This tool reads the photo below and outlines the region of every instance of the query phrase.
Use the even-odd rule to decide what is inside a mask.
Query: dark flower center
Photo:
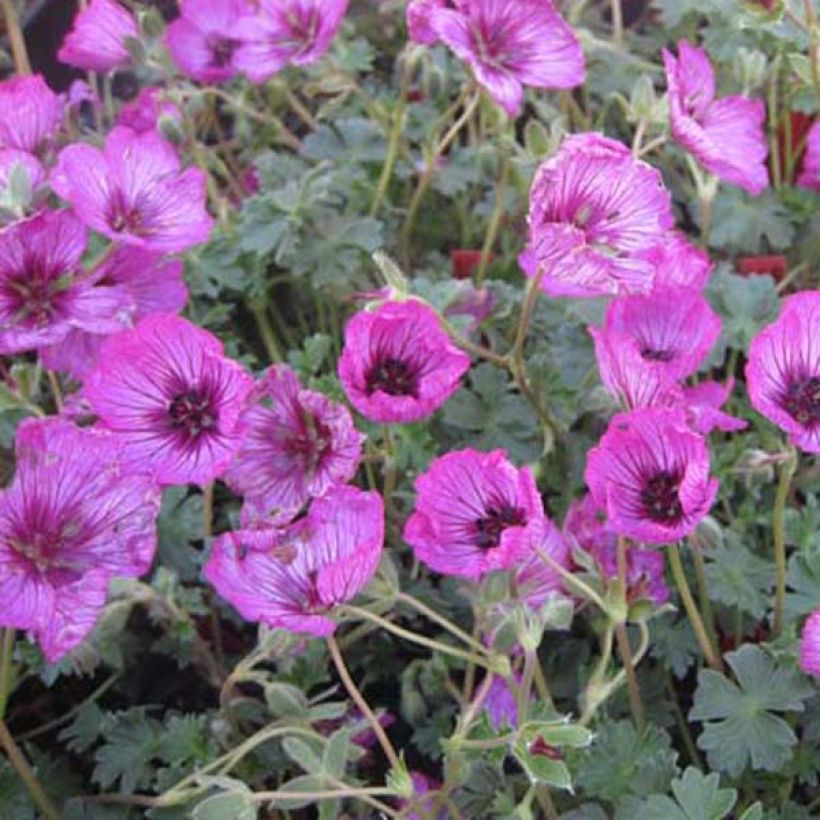
[[[807,425],[820,423],[820,377],[813,376],[805,379],[792,381],[786,390],[782,400],[782,406],[792,417],[796,421],[802,425]]]
[[[675,356],[674,351],[666,350],[657,350],[647,346],[641,347],[641,356],[645,359],[660,362],[670,362]]]
[[[199,438],[202,434],[212,430],[216,425],[218,418],[218,414],[210,397],[195,389],[189,389],[179,394],[173,398],[168,407],[168,415],[172,429],[183,433],[190,439]]]
[[[49,323],[57,311],[55,302],[55,298],[64,287],[60,279],[48,279],[40,270],[27,271],[28,279],[11,282],[9,286],[13,294],[13,298],[17,305],[17,319],[22,320],[27,320],[38,326],[43,326]]]
[[[652,520],[660,523],[667,524],[679,521],[683,516],[683,510],[679,496],[680,477],[668,472],[661,472],[649,479],[646,483],[641,493],[641,500],[644,506],[644,514]]]
[[[300,462],[303,470],[307,473],[314,473],[332,448],[332,434],[328,426],[324,424],[312,413],[301,411],[302,423],[299,433],[284,443],[288,453]]]
[[[112,230],[119,232],[123,232],[135,234],[139,232],[142,226],[142,215],[139,209],[126,201],[125,197],[120,190],[112,194],[108,209],[107,220]]]
[[[240,44],[239,41],[228,37],[223,37],[216,35],[209,39],[208,44],[211,55],[210,66],[216,68],[224,68],[230,65],[233,57],[234,53]]]
[[[409,396],[418,397],[420,376],[418,368],[403,359],[388,357],[379,360],[372,366],[365,379],[366,392],[368,396],[379,390],[393,396]]]
[[[496,548],[500,543],[503,531],[510,527],[517,526],[524,526],[526,522],[526,515],[523,509],[507,504],[503,504],[487,511],[484,517],[475,520],[475,544],[482,549]]]

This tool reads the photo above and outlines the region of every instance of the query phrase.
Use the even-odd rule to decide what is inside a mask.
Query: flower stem
[[[392,126],[390,132],[386,157],[370,209],[370,216],[375,217],[378,213],[392,178],[399,151],[407,107],[408,88],[409,82],[406,68],[402,73],[399,97],[392,115]]]
[[[6,710],[10,693],[11,687],[13,668],[13,653],[15,638],[15,630],[11,628],[0,630],[2,634],[2,649],[0,649],[0,721],[5,718]]]
[[[715,648],[719,647],[713,612],[709,595],[705,563],[700,542],[694,532],[689,538],[694,563],[700,607],[711,644]]]
[[[610,0],[611,6],[613,33],[613,42],[619,46],[623,41],[623,12],[621,2],[621,0]]]
[[[252,311],[263,343],[271,363],[279,362],[283,361],[283,355],[278,343],[270,320],[264,305],[255,304],[257,305],[250,305]]]
[[[405,629],[366,609],[350,605],[343,607],[350,614],[360,619],[367,620],[377,624],[388,631],[406,640],[426,647],[436,652],[441,652],[481,666],[491,672],[498,673],[493,657],[485,655],[480,655],[451,646],[415,633]]]
[[[568,571],[559,563],[553,559],[550,555],[540,548],[536,547],[534,549],[539,558],[548,566],[559,574],[568,587],[572,588],[586,598],[596,604],[604,613],[607,609],[605,602],[597,592],[591,587]]]
[[[331,634],[326,641],[331,657],[342,682],[351,698],[358,708],[368,721],[380,744],[385,755],[389,762],[392,769],[397,770],[401,767],[400,760],[392,744],[376,716],[354,682],[346,666],[337,642]]]
[[[18,14],[13,0],[0,0],[10,43],[16,71],[18,75],[30,75],[32,70],[24,37],[20,26]]]
[[[60,820],[60,813],[46,793],[22,752],[15,742],[4,721],[0,719],[0,745],[4,750],[10,763],[26,787],[33,801],[46,820]]]
[[[490,260],[491,252],[497,238],[505,210],[506,202],[506,195],[511,165],[509,152],[505,148],[501,148],[501,165],[499,179],[496,187],[495,198],[495,203],[482,248],[480,262],[476,274],[476,285],[479,286],[483,283]]]
[[[641,733],[645,726],[645,714],[638,682],[627,629],[625,621],[616,624],[616,637],[621,658],[626,674],[630,707],[637,730]],[[618,579],[625,611],[627,607],[628,568],[627,550],[628,546],[626,538],[619,537],[617,543],[617,559]]]
[[[723,672],[723,665],[720,656],[711,645],[708,635],[699,611],[692,595],[685,573],[681,558],[679,544],[673,543],[668,546],[670,564],[677,587],[696,637],[708,665],[713,669],[719,672]]]
[[[396,597],[397,602],[405,604],[413,608],[418,612],[451,633],[453,635],[480,653],[487,653],[487,648],[477,640],[454,624],[448,619],[414,597],[404,592],[399,592]]]
[[[777,486],[773,516],[773,535],[776,578],[774,608],[773,633],[775,638],[781,634],[783,626],[787,572],[785,534],[785,510],[792,479],[797,465],[797,455],[795,449],[791,447],[789,456],[780,466],[778,486]]]

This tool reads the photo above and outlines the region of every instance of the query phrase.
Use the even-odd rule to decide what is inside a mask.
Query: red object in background
[[[422,101],[426,98],[424,92],[421,88],[415,87],[408,90],[407,98],[408,102],[413,103],[417,103]]]
[[[787,145],[786,132],[782,122],[778,125],[777,136],[781,175],[784,183],[793,184],[801,171],[805,152],[807,135],[814,121],[812,116],[798,111],[793,111],[789,113],[790,121],[790,149]],[[787,179],[786,161],[789,149],[795,158],[792,177]]]
[[[738,272],[747,275],[757,275],[770,274],[776,281],[781,281],[786,275],[788,267],[786,257],[782,255],[758,255],[739,257],[736,261],[736,268]]]
[[[450,251],[450,256],[452,268],[452,274],[454,278],[462,280],[471,278],[473,272],[479,265],[481,261],[482,252],[479,250],[458,249]],[[495,254],[489,253],[489,261],[492,262]]]

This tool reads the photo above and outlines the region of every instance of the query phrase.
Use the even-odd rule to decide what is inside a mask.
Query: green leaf
[[[657,792],[665,792],[678,769],[676,763],[678,755],[672,748],[672,741],[667,732],[659,727],[650,725],[639,735],[630,721],[604,724],[589,748],[580,756],[576,777],[577,785],[589,795],[613,801],[630,794],[642,796]]]
[[[324,749],[322,760],[322,769],[328,776],[338,779],[342,779],[346,768],[351,749],[351,741],[352,731],[348,728],[342,728],[333,733],[328,739]]]
[[[572,780],[568,768],[562,760],[554,759],[542,754],[532,754],[528,743],[522,739],[517,742],[512,750],[513,755],[526,772],[532,781],[546,784],[553,787],[572,791]]]
[[[295,719],[301,718],[307,715],[308,711],[307,699],[301,689],[293,685],[280,682],[271,682],[265,688],[265,698],[269,709],[274,717],[285,717]]]
[[[708,560],[706,571],[710,594],[719,602],[729,607],[736,607],[758,619],[764,616],[768,608],[771,589],[774,583],[774,562],[762,558],[753,553],[734,532],[726,531],[723,545],[715,548],[708,553]]]
[[[300,738],[294,737],[287,737],[282,742],[282,746],[286,754],[304,770],[307,774],[321,774],[323,771],[323,762],[321,754],[318,748],[319,744],[312,744]]]
[[[771,711],[803,711],[803,702],[813,693],[813,689],[801,675],[792,669],[779,669],[772,658],[756,645],[746,645],[724,657],[738,680],[739,686],[713,670],[704,670],[700,673],[693,706],[689,714],[690,719],[704,721],[704,729],[698,740],[698,745],[707,752],[710,766],[737,777],[749,763],[756,770],[776,771],[789,760],[797,738],[789,725]]]
[[[721,789],[719,775],[715,773],[704,775],[699,769],[689,766],[680,778],[672,781],[671,788],[687,820],[721,820],[731,811],[737,800],[737,791],[733,789]]]
[[[812,549],[802,553],[795,553],[790,557],[788,567],[788,582],[789,591],[786,598],[786,607],[791,614],[796,617],[806,614],[820,608],[820,549]]]
[[[781,250],[788,248],[795,236],[795,230],[789,218],[789,212],[773,189],[768,189],[757,197],[752,197],[735,186],[721,186],[713,204],[712,226],[709,239],[711,247],[754,253],[768,249]],[[751,282],[758,277],[750,277]]]
[[[163,566],[174,571],[182,581],[192,581],[198,578],[201,561],[200,551],[191,547],[191,542],[202,540],[204,536],[202,495],[198,493],[190,493],[187,487],[170,487],[164,491],[160,513],[157,524],[159,559]]]
[[[96,764],[91,778],[104,789],[108,789],[119,781],[121,792],[126,793],[133,792],[137,787],[145,784],[150,778],[151,762],[158,752],[160,725],[146,716],[145,708],[136,708],[131,710],[109,715],[101,732],[106,741],[95,753]]]
[[[192,820],[239,820],[256,820],[258,813],[257,808],[251,799],[250,794],[236,791],[230,791],[210,797],[200,803],[192,810]]]

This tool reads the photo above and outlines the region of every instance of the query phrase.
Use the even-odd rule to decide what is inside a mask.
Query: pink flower
[[[461,378],[470,365],[470,358],[454,346],[444,331],[435,312],[420,301],[411,300],[403,302],[384,302],[374,312],[361,311],[350,320],[345,331],[345,345],[338,367],[340,379],[350,401],[361,414],[373,421],[387,423],[406,423],[424,418],[442,406],[458,387]]]
[[[800,644],[800,667],[807,674],[820,677],[820,608],[809,616],[803,627]]]
[[[785,300],[780,317],[765,329],[751,342],[746,370],[747,387],[752,405],[756,410],[785,431],[796,446],[809,453],[820,453],[820,290],[799,292]]]
[[[493,681],[483,703],[484,708],[494,732],[499,733],[504,729],[517,729],[519,725],[517,700],[515,695],[511,690],[509,684],[503,677],[493,676]],[[517,676],[516,683],[519,687],[522,683],[521,677]]]
[[[234,65],[254,82],[261,83],[280,71],[288,64],[302,66],[316,62],[324,55],[339,30],[348,5],[348,0],[260,0],[260,14],[242,19],[235,28],[236,37],[242,42],[234,57]]]
[[[185,74],[202,83],[221,83],[235,75],[234,55],[241,42],[235,35],[235,29],[240,19],[252,13],[254,7],[246,0],[180,0],[180,16],[167,27],[165,41],[175,62]]]
[[[472,0],[457,3],[455,8],[431,8],[429,26],[433,34],[452,49],[456,55],[470,66],[476,78],[497,104],[513,117],[519,113],[523,102],[524,86],[540,88],[573,88],[583,83],[585,71],[583,51],[575,34],[555,9],[550,0]]]
[[[563,590],[562,576],[540,556],[539,552],[546,554],[555,562],[566,569],[570,566],[570,555],[568,546],[561,533],[552,521],[544,515],[534,524],[528,550],[523,555],[515,571],[515,585],[519,598],[531,608],[538,610],[551,597]]]
[[[702,291],[708,282],[713,266],[706,252],[689,242],[680,231],[670,231],[657,245],[649,250],[645,257],[655,266],[654,286],[658,288],[674,286],[686,287]]]
[[[29,219],[15,223],[0,233],[0,353],[17,353],[61,342],[74,327],[98,333],[116,332],[134,306],[124,288],[99,285],[99,276],[86,274],[79,266],[86,247],[86,233],[84,227],[69,211],[48,211]]]
[[[188,292],[183,280],[183,264],[179,261],[165,259],[150,251],[135,247],[125,246],[115,250],[94,273],[97,285],[111,286],[128,293],[134,309],[123,316],[116,332],[128,328],[145,317],[159,313],[176,313],[182,310],[188,299]],[[82,380],[94,366],[110,329],[104,334],[76,329],[71,331],[60,343],[40,351],[44,364],[51,369],[70,373],[73,377]]]
[[[63,111],[59,97],[49,87],[41,75],[14,77],[0,83],[0,147],[13,148],[35,155],[51,142],[59,129],[62,122]]]
[[[623,144],[597,134],[585,133],[567,137],[558,152],[539,167],[530,192],[529,245],[519,260],[527,275],[533,277],[542,272],[541,288],[552,296],[593,296],[648,292],[652,287],[656,265],[645,257],[662,240],[673,223],[670,194],[665,189],[659,172],[646,163],[635,159]]]
[[[313,501],[307,516],[286,528],[230,532],[215,540],[211,556],[204,569],[204,575],[222,597],[229,601],[245,619],[303,634],[325,637],[335,632],[336,625],[330,616],[334,607],[355,597],[366,585],[375,573],[382,552],[384,536],[384,509],[381,497],[376,492],[365,492],[350,486],[334,487],[325,497]]]
[[[215,336],[174,315],[158,314],[146,318],[133,329],[121,332],[106,339],[94,369],[85,380],[84,394],[103,426],[121,435],[127,443],[125,455],[130,463],[154,472],[160,484],[206,484],[223,473],[241,444],[240,415],[253,382],[240,366],[223,355],[223,346]]]
[[[678,59],[664,48],[663,56],[667,79],[671,130],[674,139],[688,151],[711,173],[723,180],[742,187],[752,195],[757,195],[770,184],[765,162],[768,151],[763,125],[765,118],[765,108],[762,101],[739,96],[731,96],[716,100],[714,72],[705,51],[683,41],[678,43]]]
[[[115,0],[91,0],[87,8],[79,12],[75,18],[72,29],[66,37],[58,53],[58,58],[61,62],[84,70],[105,73],[115,68],[127,65],[132,61],[126,43],[128,38],[139,39],[139,32],[136,20],[128,11]]]
[[[682,400],[682,389],[665,369],[648,365],[636,341],[618,333],[609,332],[591,325],[588,330],[593,339],[600,377],[608,392],[627,409],[679,405]]]
[[[590,495],[586,495],[582,501],[572,501],[564,523],[564,532],[568,540],[586,552],[594,559],[603,578],[614,579],[618,577],[617,554],[617,534],[607,524],[605,514]],[[654,550],[631,547],[627,552],[627,597],[630,602],[642,599],[661,605],[669,599],[669,590],[664,579],[664,560],[662,555]]]
[[[24,421],[18,429],[16,446],[17,472],[12,485],[0,493],[0,596],[5,604],[0,609],[0,625],[30,631],[36,636],[46,658],[53,663],[82,642],[94,626],[104,606],[110,579],[117,576],[140,576],[149,569],[156,547],[155,523],[161,497],[155,484],[146,475],[121,467],[119,442],[114,436],[96,430],[81,429],[60,419]]]
[[[117,120],[117,124],[128,128],[139,134],[157,129],[161,117],[166,117],[180,123],[182,118],[180,111],[174,103],[168,100],[162,99],[164,89],[154,86],[150,86],[142,89],[136,99],[121,108]]]
[[[431,24],[434,10],[447,7],[447,0],[409,0],[406,11],[406,20],[409,38],[414,42],[425,45],[432,45],[438,41],[438,37]]]
[[[724,384],[713,381],[702,382],[692,387],[683,387],[683,402],[687,410],[690,426],[699,433],[706,435],[715,428],[724,432],[730,432],[744,429],[748,426],[748,422],[725,413],[720,409],[728,399],[735,381],[731,378]]]
[[[90,227],[113,240],[163,253],[181,252],[208,239],[213,223],[205,208],[205,175],[198,167],[180,171],[180,160],[172,145],[155,132],[139,134],[118,125],[109,134],[103,151],[88,145],[75,144],[63,149],[51,181],[54,190],[71,204],[78,216]]]
[[[666,543],[678,540],[691,533],[710,508],[716,495],[718,482],[709,478],[709,453],[705,440],[689,428],[685,412],[681,409],[652,408],[616,415],[602,439],[588,454],[585,478],[595,503],[606,511],[609,525],[618,534],[649,543]]]
[[[414,549],[416,556],[436,572],[478,580],[487,572],[510,568],[529,552],[533,539],[542,535],[543,507],[532,473],[528,468],[518,469],[507,460],[505,452],[500,450],[488,453],[468,449],[449,453],[434,460],[426,472],[415,481],[417,497],[415,510],[405,525],[404,538]]]
[[[335,486],[347,483],[355,474],[360,462],[363,436],[357,432],[347,408],[328,399],[320,393],[302,388],[296,375],[285,365],[275,365],[268,370],[253,394],[254,404],[243,413],[243,423],[246,429],[243,442],[224,478],[234,491],[244,497],[243,521],[248,523],[274,515],[278,518],[291,517],[311,498],[320,496]]]
[[[681,287],[657,287],[651,294],[626,296],[613,299],[607,308],[603,335],[612,335],[634,345],[649,369],[663,370],[674,380],[682,379],[696,372],[710,352],[721,333],[721,320],[698,291]]]
[[[807,138],[805,158],[803,164],[803,169],[797,180],[797,185],[809,188],[820,193],[820,119],[812,125]]]

